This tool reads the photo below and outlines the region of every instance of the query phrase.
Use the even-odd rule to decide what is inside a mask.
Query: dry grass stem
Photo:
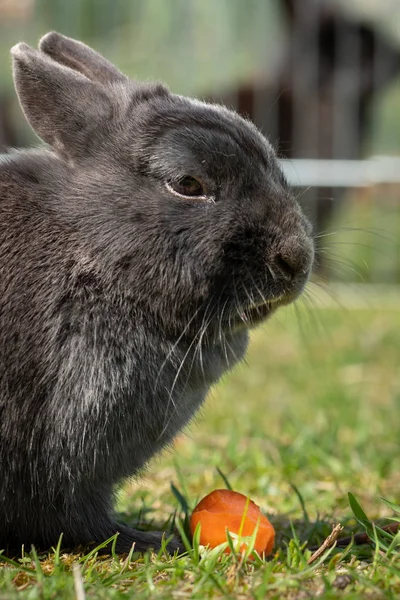
[[[339,536],[343,529],[343,525],[337,524],[333,527],[332,531],[322,544],[310,557],[307,562],[310,565],[320,558],[326,550],[335,544]]]

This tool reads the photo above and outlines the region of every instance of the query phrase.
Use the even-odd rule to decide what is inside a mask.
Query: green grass
[[[328,274],[328,279],[343,282],[364,282],[378,284],[400,284],[400,232],[399,185],[383,185],[352,190],[347,193],[334,218],[331,227],[321,236],[319,243],[323,250],[322,254]]]
[[[400,469],[399,452],[400,430],[400,307],[344,309],[337,306],[308,310],[300,303],[298,311],[289,306],[253,335],[247,361],[215,388],[200,416],[166,453],[153,461],[141,482],[128,483],[119,494],[119,509],[129,523],[155,527],[170,520],[174,512],[184,520],[181,502],[192,509],[200,498],[217,487],[225,487],[224,477],[235,490],[248,494],[259,504],[277,529],[275,553],[265,561],[242,562],[233,556],[222,555],[220,549],[201,553],[197,546],[181,559],[163,554],[127,557],[56,553],[46,556],[27,555],[16,564],[4,563],[0,573],[0,599],[129,598],[255,598],[305,599],[310,598],[398,598],[400,594],[400,536],[386,536],[369,522],[389,523],[400,497]],[[336,522],[344,525],[343,536],[368,530],[375,539],[374,544],[330,549],[319,559],[309,566],[310,547],[320,546]],[[381,498],[395,503],[392,507]]]

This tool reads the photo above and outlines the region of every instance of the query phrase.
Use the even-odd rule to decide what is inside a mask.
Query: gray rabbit
[[[135,474],[185,426],[203,402],[210,387],[245,355],[249,329],[264,321],[276,308],[297,298],[309,278],[314,253],[310,226],[289,190],[270,144],[252,124],[227,109],[170,93],[163,85],[131,81],[91,48],[54,32],[41,39],[38,51],[21,42],[12,49],[15,86],[25,117],[48,148],[10,152],[0,165],[0,549],[18,551],[22,544],[45,549],[56,544],[62,532],[64,547],[101,542],[118,532],[116,551],[159,549],[163,534],[138,531],[118,523],[113,512],[113,491],[118,483]],[[179,540],[170,541],[169,551],[179,549]]]

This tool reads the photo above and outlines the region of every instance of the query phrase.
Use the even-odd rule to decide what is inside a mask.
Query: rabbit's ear
[[[40,137],[65,157],[72,158],[84,155],[90,132],[98,129],[112,114],[111,100],[102,86],[91,81],[83,75],[54,61],[42,53],[20,42],[12,48],[14,82],[21,106],[31,126]]]
[[[81,73],[93,81],[96,81],[103,84],[115,82],[122,82],[127,81],[127,77],[121,73],[118,69],[97,52],[80,42],[62,35],[56,32],[51,32],[42,37],[39,43],[39,49],[56,61]]]

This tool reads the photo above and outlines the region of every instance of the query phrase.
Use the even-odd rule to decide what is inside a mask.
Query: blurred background
[[[400,0],[67,0],[0,0],[0,154],[8,149],[38,143],[22,117],[12,85],[9,48],[21,39],[34,45],[45,32],[54,29],[92,45],[132,77],[163,80],[173,91],[225,103],[254,120],[276,147],[289,179],[319,234],[319,273],[329,280],[391,284],[400,282],[400,57]]]

